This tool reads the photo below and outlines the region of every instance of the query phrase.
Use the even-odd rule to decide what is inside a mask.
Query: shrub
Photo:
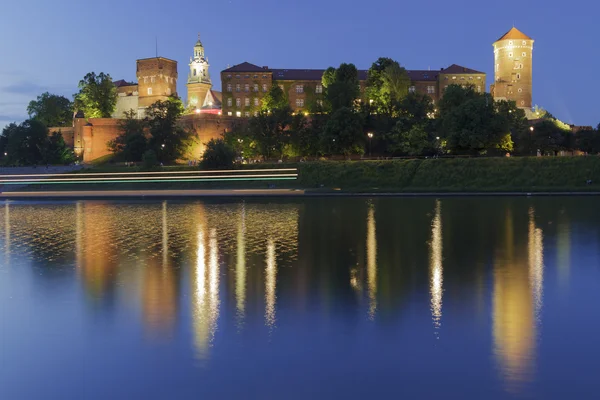
[[[146,168],[152,168],[158,165],[158,160],[156,154],[153,150],[148,150],[143,154],[142,159],[143,167]]]
[[[235,151],[222,139],[211,139],[206,145],[206,149],[202,158],[202,167],[206,169],[228,169],[233,167],[233,163],[235,159]]]

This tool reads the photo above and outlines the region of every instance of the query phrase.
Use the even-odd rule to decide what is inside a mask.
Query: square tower
[[[137,72],[139,99],[139,107],[143,109],[160,100],[163,101],[172,95],[177,95],[177,80],[178,76],[177,69],[177,62],[163,57],[156,57],[154,58],[140,59],[136,61],[137,67]]]

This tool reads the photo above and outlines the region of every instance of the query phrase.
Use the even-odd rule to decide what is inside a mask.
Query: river
[[[490,399],[519,398],[594,398],[598,391],[600,315],[600,210],[595,197],[513,197],[425,198],[320,198],[178,201],[120,201],[0,202],[0,399],[290,399],[459,398]]]

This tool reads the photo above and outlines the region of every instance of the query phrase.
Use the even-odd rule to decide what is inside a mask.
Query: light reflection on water
[[[544,377],[539,367],[541,326],[552,312],[543,305],[549,297],[556,303],[554,284],[564,292],[577,283],[581,269],[575,268],[573,234],[579,225],[600,221],[600,216],[577,218],[569,215],[575,208],[531,204],[527,199],[499,202],[489,209],[475,202],[466,213],[460,200],[338,199],[276,202],[126,202],[80,201],[73,203],[5,203],[2,233],[2,271],[1,294],[24,279],[49,290],[31,294],[29,312],[35,322],[36,305],[68,292],[77,299],[79,286],[86,315],[103,311],[128,315],[120,324],[143,327],[147,347],[156,341],[169,344],[174,352],[187,341],[188,352],[221,374],[220,366],[229,361],[266,367],[264,357],[255,358],[254,347],[281,366],[293,361],[283,354],[296,347],[321,354],[320,368],[343,368],[325,355],[328,348],[338,349],[337,356],[349,351],[347,342],[356,336],[355,350],[368,341],[370,353],[355,354],[358,371],[368,374],[360,365],[385,360],[395,347],[405,353],[414,347],[433,363],[457,363],[456,373],[472,364],[489,389],[498,386],[512,395],[527,393]],[[448,359],[443,350],[447,346],[465,349],[464,362]],[[0,308],[1,321],[9,326],[16,317],[8,307]],[[18,324],[2,337],[5,345],[19,336]],[[480,320],[468,314],[476,309],[489,312],[490,320]],[[186,357],[173,355],[168,363],[186,366]],[[138,358],[153,352],[149,347],[136,348]],[[91,320],[89,328],[106,330],[101,321]],[[437,345],[444,316],[443,348]],[[548,275],[549,265],[556,266],[556,274]],[[587,226],[597,236],[596,224]],[[477,351],[466,351],[471,346],[479,346]],[[432,321],[436,338],[430,336]],[[150,367],[139,363],[141,372]],[[260,344],[263,337],[270,345]]]

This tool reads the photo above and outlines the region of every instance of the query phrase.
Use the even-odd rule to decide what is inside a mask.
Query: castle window
[[[267,78],[267,75],[262,75],[262,78],[265,79]]]
[[[240,84],[236,84],[236,92],[240,92],[241,90],[241,86]]]
[[[227,114],[228,116],[232,116],[232,112],[230,110]]]
[[[197,72],[195,68],[193,71],[193,76],[196,76],[197,74]]]
[[[229,73],[226,77],[229,79],[231,79],[232,75],[230,74]]]
[[[516,76],[517,79],[520,79],[521,77],[520,73],[517,73]]]
[[[479,80],[483,79],[479,76],[479,77],[476,78]]]
[[[166,94],[170,96],[171,94],[171,89],[169,88],[166,89]]]
[[[522,107],[525,103],[524,101],[521,101],[521,102]]]
[[[416,87],[414,86],[410,86],[409,89],[409,93],[415,93],[416,89]]]
[[[227,92],[231,92],[232,90],[232,86],[231,84],[227,84]]]
[[[146,82],[147,84],[147,77],[145,77],[143,79],[145,84]]]
[[[479,85],[475,88],[477,88],[477,92],[481,92],[481,86]]]
[[[152,95],[152,88],[151,87],[147,89],[147,91],[148,95]]]
[[[473,77],[471,76],[467,78],[470,80],[473,80]]]
[[[303,107],[304,105],[304,99],[296,99],[296,106],[299,107]]]
[[[248,118],[249,116],[250,118],[250,111],[249,113],[248,111],[244,113],[244,116]]]
[[[523,46],[526,46],[527,44],[526,40],[523,40],[522,43]]]
[[[254,98],[254,106],[259,106],[259,98]]]
[[[258,75],[253,75],[253,79],[258,79]]]
[[[250,77],[250,75],[245,75],[244,77],[245,79],[249,79]]]
[[[254,111],[253,115],[255,116],[253,117],[257,117],[258,115],[258,111]]]
[[[227,101],[227,106],[230,107],[232,106],[232,98],[228,98]]]
[[[240,75],[236,75],[235,77],[236,79],[240,79]]]
[[[455,76],[453,76],[452,79],[455,80],[458,78]]]
[[[236,107],[240,107],[241,105],[241,98],[236,98]]]
[[[509,41],[509,45],[512,46],[513,45],[513,41]]]
[[[236,117],[239,117],[237,118],[241,117],[241,112],[239,111],[236,112]]]
[[[253,89],[254,92],[258,92],[259,90],[259,86],[258,84],[254,84]]]
[[[250,106],[250,98],[245,98],[245,106],[248,107]]]
[[[496,66],[495,71],[498,72],[499,70],[500,65],[498,64],[496,64]]]
[[[262,86],[263,92],[267,92],[268,90],[267,84],[263,84]]]
[[[315,93],[316,92],[318,94],[322,93],[323,92],[323,88],[321,84],[318,84],[316,87]]]
[[[304,92],[304,88],[303,85],[296,85],[296,93],[302,93]]]
[[[153,77],[155,76],[151,77],[151,83],[155,83],[155,77]]]
[[[513,53],[511,52],[509,52],[508,57],[511,58],[513,57]]]
[[[522,88],[519,88],[518,91],[520,93],[522,93]]]
[[[435,92],[435,87],[433,86],[427,86],[427,93],[430,94],[434,94]]]
[[[249,84],[245,84],[244,89],[245,92],[249,92],[250,88],[250,85]]]
[[[526,52],[522,52],[522,57],[526,57],[527,56]]]

